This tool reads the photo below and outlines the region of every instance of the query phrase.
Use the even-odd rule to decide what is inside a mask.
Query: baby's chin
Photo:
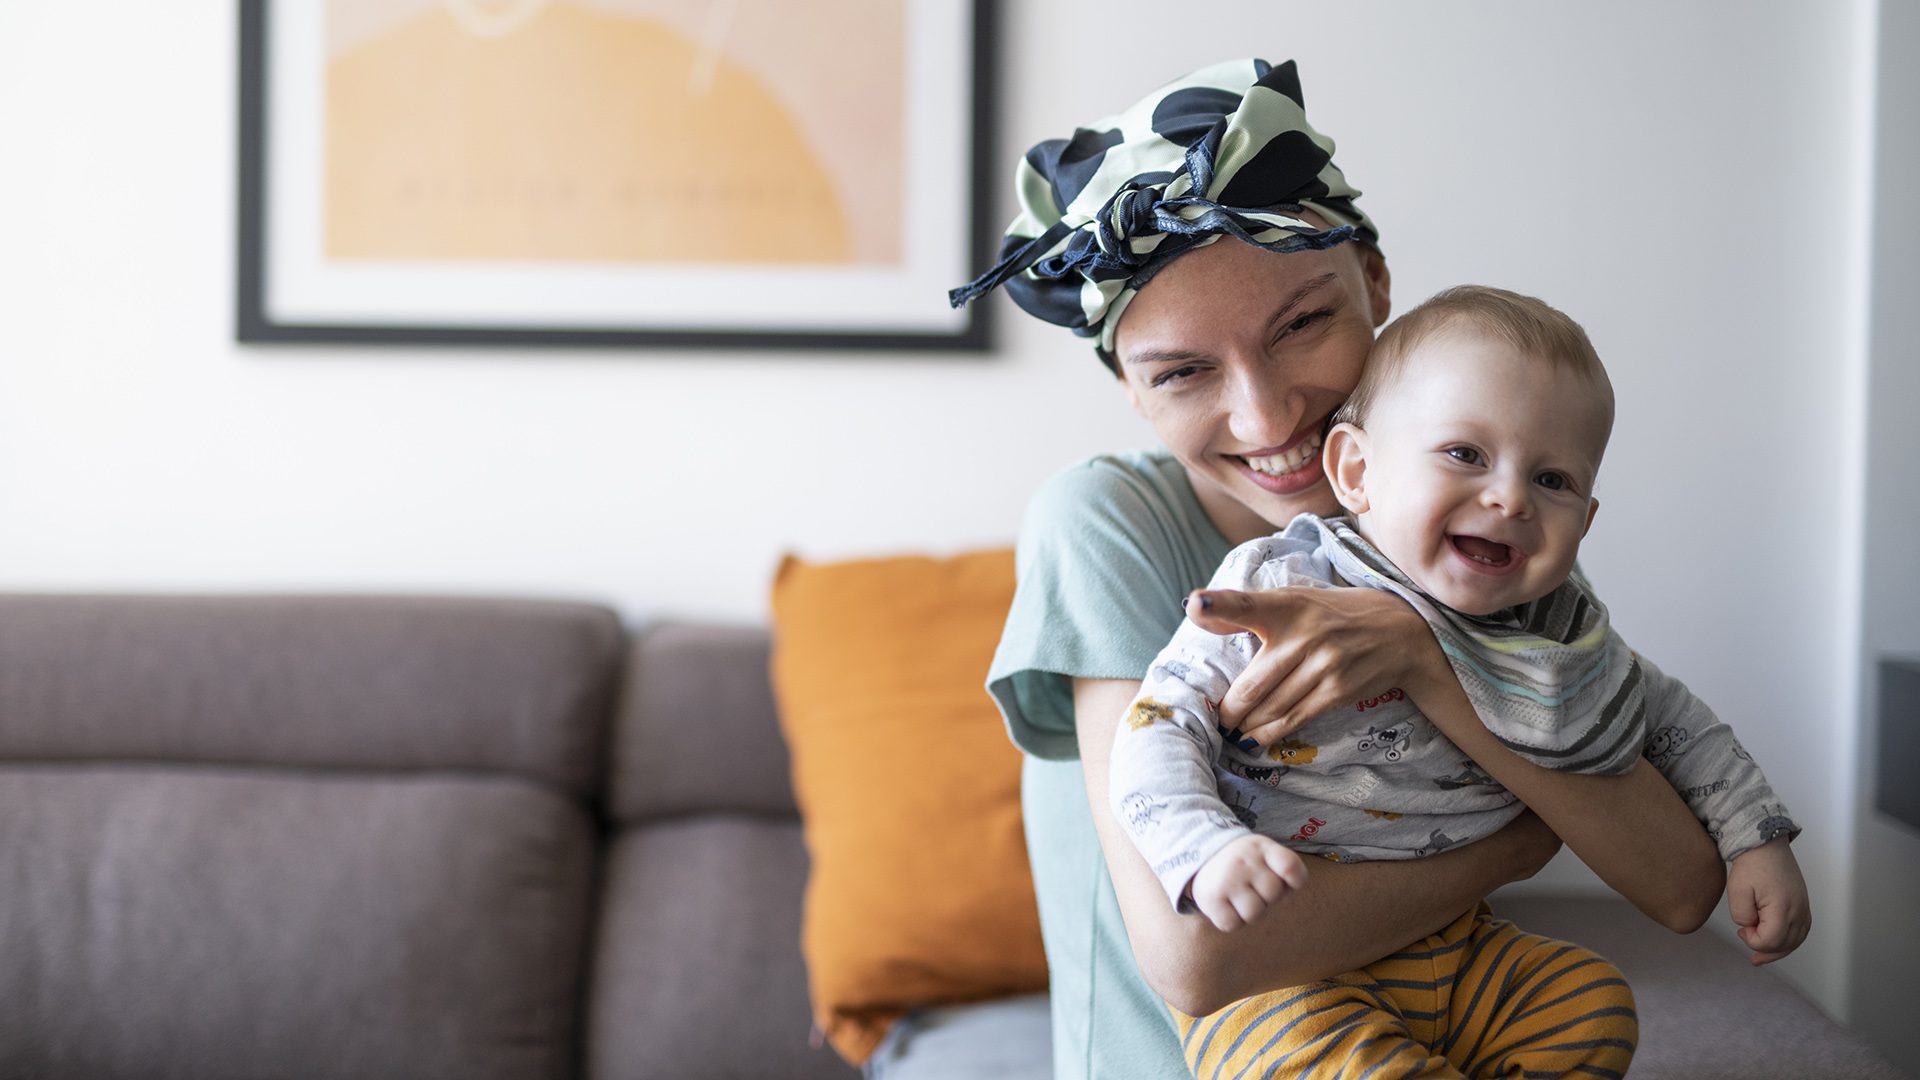
[[[1467,588],[1452,580],[1436,582],[1430,587],[1429,583],[1409,574],[1410,578],[1419,589],[1447,608],[1464,615],[1475,617],[1488,617],[1528,601],[1506,595],[1506,590],[1493,591]]]

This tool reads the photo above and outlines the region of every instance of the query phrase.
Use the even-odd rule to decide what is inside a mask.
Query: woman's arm
[[[1203,592],[1207,608],[1187,607],[1194,621],[1218,632],[1253,631],[1263,642],[1262,653],[1236,682],[1221,707],[1222,720],[1268,746],[1314,716],[1361,696],[1398,687],[1409,695],[1433,724],[1494,778],[1516,794],[1609,885],[1658,922],[1683,934],[1699,928],[1717,907],[1726,879],[1716,846],[1672,787],[1644,758],[1626,776],[1594,776],[1542,769],[1509,752],[1483,725],[1421,616],[1389,593],[1364,589],[1318,590],[1292,589],[1259,593]],[[1389,632],[1400,647],[1381,649],[1381,633]]]
[[[1467,755],[1534,810],[1599,877],[1650,917],[1678,933],[1689,933],[1703,925],[1717,907],[1725,887],[1725,870],[1717,847],[1665,777],[1643,758],[1624,776],[1589,775],[1541,769],[1505,748],[1482,723],[1449,667],[1443,678],[1429,673],[1412,686],[1403,686],[1425,715]]]
[[[1556,852],[1559,841],[1531,814],[1488,839],[1415,862],[1381,862],[1347,865],[1311,859],[1307,885],[1284,894],[1255,924],[1225,934],[1203,918],[1175,913],[1159,883],[1108,809],[1108,762],[1117,725],[1140,688],[1136,681],[1077,679],[1073,682],[1075,719],[1090,808],[1137,962],[1150,986],[1177,1009],[1202,1016],[1250,994],[1321,979],[1365,965],[1447,925],[1496,886],[1532,875]]]

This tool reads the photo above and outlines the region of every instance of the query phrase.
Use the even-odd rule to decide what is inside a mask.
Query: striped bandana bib
[[[1537,600],[1483,617],[1464,615],[1432,600],[1343,519],[1318,519],[1308,515],[1320,530],[1321,548],[1338,574],[1350,583],[1394,592],[1423,615],[1485,726],[1511,750],[1538,766],[1563,771],[1616,774],[1628,772],[1640,756],[1645,738],[1645,692],[1636,656],[1610,628],[1608,612],[1577,569],[1562,586]]]
[[[1121,114],[1075,130],[1071,138],[1040,142],[1026,154],[1015,177],[1021,212],[1005,233],[998,263],[977,279],[948,293],[952,306],[960,307],[1003,283],[1022,309],[1112,350],[1115,325],[1134,293],[1172,258],[1227,235],[1277,253],[1328,248],[1358,236],[1377,244],[1377,230],[1352,201],[1359,195],[1332,161],[1334,142],[1308,125],[1295,64],[1249,59],[1218,63],[1162,87]],[[1297,216],[1305,208],[1316,212],[1332,226],[1324,229]]]

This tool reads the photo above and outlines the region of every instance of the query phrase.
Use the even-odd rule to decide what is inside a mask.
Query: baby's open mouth
[[[1456,550],[1473,561],[1491,567],[1505,567],[1512,562],[1514,555],[1513,550],[1509,545],[1498,543],[1478,537],[1459,535],[1451,536],[1451,541]]]

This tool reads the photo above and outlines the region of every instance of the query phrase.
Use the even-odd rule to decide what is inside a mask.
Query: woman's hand
[[[1187,616],[1199,627],[1224,635],[1250,630],[1261,642],[1258,654],[1231,686],[1219,709],[1223,723],[1263,746],[1273,745],[1316,715],[1439,676],[1452,679],[1452,673],[1419,613],[1391,593],[1376,589],[1295,587],[1259,591],[1195,590],[1186,603]]]

